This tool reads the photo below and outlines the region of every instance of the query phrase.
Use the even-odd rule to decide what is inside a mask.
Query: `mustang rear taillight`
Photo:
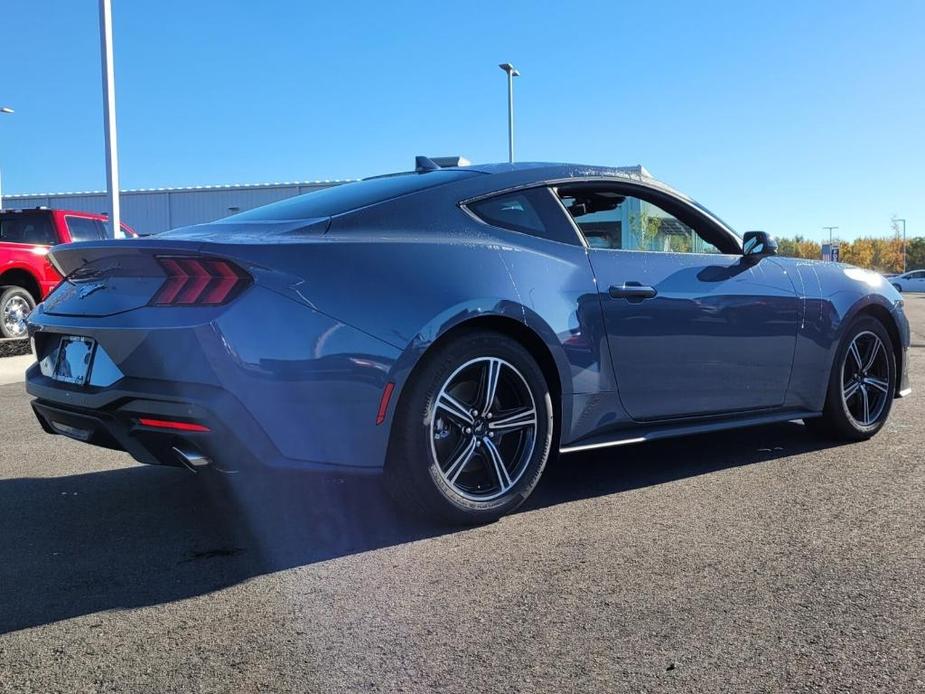
[[[158,256],[157,261],[166,274],[166,280],[151,301],[151,305],[164,306],[197,306],[220,305],[226,303],[236,296],[252,282],[251,277],[237,266],[226,260],[196,257]]]

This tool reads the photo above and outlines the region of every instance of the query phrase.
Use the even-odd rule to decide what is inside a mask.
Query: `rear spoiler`
[[[95,241],[64,244],[52,247],[47,257],[58,272],[65,277],[84,265],[108,257],[140,255],[150,255],[157,253],[198,254],[204,244],[200,242],[186,241],[165,241],[153,244],[147,239],[125,239],[121,240]]]
[[[243,246],[260,247],[269,247],[280,244],[299,244],[317,241],[322,237],[330,224],[331,217],[313,219],[245,222],[220,221],[176,229],[158,234],[138,238],[92,241],[53,246],[48,257],[58,272],[65,277],[83,265],[104,258],[137,254],[224,255],[237,257]]]

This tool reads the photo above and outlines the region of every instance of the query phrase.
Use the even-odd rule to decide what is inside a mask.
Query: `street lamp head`
[[[14,109],[13,108],[6,106],[2,106],[4,107],[0,107],[0,113],[10,114],[14,113]]]
[[[519,72],[512,64],[508,63],[504,63],[499,65],[500,68],[506,72],[512,77],[520,76]]]

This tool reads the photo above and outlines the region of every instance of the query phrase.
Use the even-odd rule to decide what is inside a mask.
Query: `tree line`
[[[862,237],[850,242],[838,242],[840,247],[840,261],[886,274],[903,272],[902,237],[897,235],[888,238]],[[778,253],[783,256],[812,259],[821,259],[821,244],[800,236],[778,239]],[[906,270],[925,269],[925,237],[907,238],[906,247]]]

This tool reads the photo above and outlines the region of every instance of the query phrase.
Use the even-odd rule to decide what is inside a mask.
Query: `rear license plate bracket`
[[[53,374],[53,379],[58,381],[75,385],[85,385],[89,380],[90,371],[96,346],[95,340],[83,337],[66,336],[61,338],[58,355]]]

